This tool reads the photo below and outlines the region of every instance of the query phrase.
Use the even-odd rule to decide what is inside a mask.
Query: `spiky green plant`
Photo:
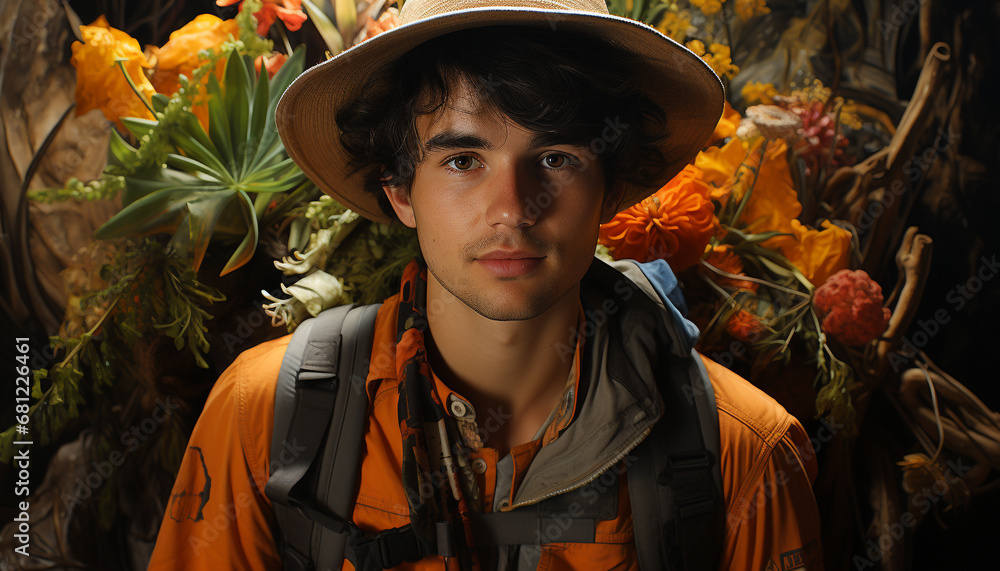
[[[300,46],[270,81],[265,70],[256,74],[251,58],[233,51],[228,57],[222,85],[210,73],[208,77],[208,94],[209,125],[207,133],[188,107],[181,108],[174,117],[168,133],[171,150],[166,154],[166,165],[149,165],[124,177],[123,209],[94,233],[100,239],[172,233],[169,250],[191,259],[195,270],[199,268],[211,240],[239,243],[222,271],[224,275],[247,263],[257,248],[260,222],[275,194],[290,191],[296,196],[312,185],[287,154],[275,130],[274,111],[282,92],[303,69],[305,52]],[[160,129],[170,98],[156,95],[150,103],[158,119],[123,118],[122,122],[138,141],[147,141]],[[135,148],[116,132],[112,132],[109,161],[112,167],[134,165],[141,148]]]

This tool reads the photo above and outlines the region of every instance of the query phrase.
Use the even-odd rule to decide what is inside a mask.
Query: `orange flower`
[[[366,26],[366,34],[365,39],[368,39],[378,34],[399,26],[400,22],[398,18],[398,10],[394,8],[390,8],[381,14],[377,21],[369,16]]]
[[[710,140],[712,142],[720,141],[734,136],[741,121],[741,117],[739,113],[732,108],[727,100],[724,104],[724,111],[714,131]]]
[[[73,42],[71,62],[77,70],[77,80],[75,98],[77,103],[76,114],[80,115],[94,109],[100,109],[108,120],[115,121],[120,129],[124,129],[120,117],[134,117],[152,119],[152,115],[130,86],[122,71],[116,63],[116,59],[125,59],[124,68],[142,95],[148,100],[156,92],[142,69],[150,66],[137,41],[124,32],[110,27],[102,15],[90,25],[80,27],[83,41]]]
[[[255,59],[255,67],[259,75],[262,67],[267,71],[269,79],[273,79],[274,75],[288,59],[288,56],[284,54],[276,52],[269,56],[261,55]]]
[[[630,258],[642,262],[661,258],[667,260],[674,271],[681,271],[697,263],[714,231],[715,225],[714,208],[709,198],[709,188],[702,180],[701,171],[692,165],[688,165],[673,179],[651,196],[637,204],[619,213],[608,223],[601,226],[599,243],[608,247],[610,253],[615,259]]]
[[[266,37],[275,20],[280,18],[287,28],[291,31],[298,31],[307,18],[301,7],[301,0],[263,0],[262,8],[253,14],[258,23],[257,34]],[[242,0],[217,0],[216,5],[221,6],[229,6]]]
[[[726,332],[736,339],[745,343],[752,344],[760,340],[765,331],[764,327],[757,316],[743,309],[739,309],[732,315],[726,323],[724,328]]]
[[[705,259],[705,262],[718,269],[727,273],[737,275],[743,275],[744,268],[741,259],[735,253],[729,245],[720,245],[712,248],[708,253]],[[724,287],[749,290],[755,293],[759,285],[753,281],[736,279],[720,275],[714,272],[709,271],[709,274],[715,282]]]
[[[152,84],[159,93],[172,95],[180,88],[179,77],[183,73],[189,80],[195,70],[206,62],[197,55],[203,50],[216,50],[231,36],[236,39],[239,35],[237,22],[233,19],[223,21],[214,15],[202,14],[187,24],[171,33],[168,41],[162,48],[153,48],[156,60],[156,66],[151,78]],[[206,102],[207,96],[204,92],[197,97],[193,111],[207,131],[208,115]],[[218,62],[214,71],[218,80],[222,81],[225,67],[225,60]],[[208,84],[206,75],[202,84]]]

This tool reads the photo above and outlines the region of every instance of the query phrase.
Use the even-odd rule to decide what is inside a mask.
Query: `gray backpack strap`
[[[653,427],[652,432],[633,453],[637,459],[628,469],[628,483],[635,541],[640,570],[697,570],[717,568],[724,528],[724,496],[721,477],[719,425],[713,390],[706,369],[694,350],[688,358],[669,357],[665,369],[657,375],[659,388],[665,403],[663,418]]]
[[[275,396],[275,418],[271,452],[271,475],[264,492],[271,500],[281,533],[281,548],[285,570],[313,570],[321,555],[340,564],[347,535],[352,531],[349,522],[368,406],[365,384],[378,305],[357,307],[343,306],[330,309],[302,323],[293,335],[281,366]],[[313,466],[316,457],[325,458],[321,466]]]

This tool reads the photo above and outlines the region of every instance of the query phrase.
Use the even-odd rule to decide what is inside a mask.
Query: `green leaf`
[[[186,131],[176,130],[170,133],[171,140],[190,158],[199,161],[216,173],[216,177],[223,180],[231,180],[230,172],[224,164],[220,155],[207,137],[202,142],[191,136]],[[208,142],[208,147],[203,143]]]
[[[209,136],[219,151],[231,172],[235,164],[232,142],[230,136],[229,118],[223,106],[224,102],[219,83],[214,74],[209,74],[208,86]]]
[[[225,106],[230,118],[230,136],[235,154],[235,162],[233,172],[239,172],[243,167],[243,155],[240,151],[247,141],[248,137],[248,126],[250,78],[242,59],[235,51],[227,61],[224,78],[225,84],[225,90],[224,94]]]
[[[635,20],[639,20],[642,12],[645,6],[645,0],[634,0],[633,3],[633,10],[632,8],[631,18]]]
[[[116,130],[112,129],[109,144],[109,164],[120,167],[123,167],[133,161],[138,153],[138,149],[131,146]]]
[[[16,425],[6,430],[2,433],[0,433],[0,462],[5,463],[9,463],[14,454],[14,445]]]
[[[646,23],[654,27],[661,22],[662,16],[667,10],[669,8],[669,4],[664,2],[653,7],[645,19]]]
[[[228,194],[231,200],[233,191],[220,188],[204,187],[194,190],[185,187],[164,189],[143,197],[123,209],[94,232],[95,238],[103,240],[127,236],[141,236],[164,232],[174,232],[188,214],[188,203],[203,200],[213,201],[220,200],[223,195]]]
[[[157,121],[131,117],[121,117],[120,120],[126,128],[137,140],[141,140],[149,135],[158,123]]]
[[[322,10],[309,0],[302,0],[302,6],[305,10],[309,19],[320,33],[330,53],[334,55],[338,54],[344,50],[344,41],[339,31]]]
[[[184,187],[195,188],[206,185],[205,181],[187,173],[171,169],[151,168],[150,178],[141,178],[125,177],[126,185],[122,197],[123,206],[127,206],[139,199],[158,190],[175,187]]]
[[[284,148],[277,134],[275,122],[275,111],[281,96],[294,79],[303,72],[305,57],[305,46],[299,45],[269,82],[269,99],[265,125],[259,135],[260,139],[253,160],[253,165],[266,165],[277,156],[284,154]]]
[[[206,252],[218,219],[231,203],[237,192],[230,190],[224,190],[208,193],[196,200],[187,201],[184,205],[187,212],[174,234],[170,243],[173,248],[180,253],[192,256],[194,270],[198,270]]]
[[[258,225],[253,203],[246,193],[240,192],[239,194],[243,201],[246,207],[244,213],[250,231],[246,235],[229,260],[219,276],[223,276],[247,263],[252,257],[258,242]]]
[[[171,153],[167,157],[167,164],[175,169],[191,174],[200,173],[208,177],[212,183],[225,184],[228,180],[224,173],[221,173],[205,164],[201,162],[184,156]]]
[[[243,166],[240,172],[241,181],[246,175],[248,170],[250,171],[257,166],[253,163],[267,120],[267,112],[269,105],[269,84],[267,71],[263,68],[259,75],[253,97],[253,103],[250,109],[249,126],[249,131],[243,147]]]
[[[170,102],[170,98],[166,95],[158,93],[155,93],[151,99],[151,103],[154,109],[158,113],[163,113],[167,107]]]
[[[44,369],[34,370],[34,377],[31,394],[32,398],[39,399],[43,398],[43,392],[41,388],[41,381],[48,376],[48,371]]]
[[[281,178],[295,171],[297,168],[291,158],[287,158],[282,161],[270,166],[253,171],[246,177],[240,181],[244,184],[250,184],[260,182],[268,182],[272,181],[276,178]]]

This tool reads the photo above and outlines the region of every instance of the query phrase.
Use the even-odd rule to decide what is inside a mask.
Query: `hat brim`
[[[708,141],[723,111],[724,91],[720,79],[704,61],[689,50],[646,24],[618,16],[578,11],[493,7],[466,9],[421,19],[383,32],[302,73],[284,92],[276,109],[276,126],[288,154],[317,186],[345,206],[374,221],[391,222],[379,207],[377,198],[364,191],[365,171],[348,176],[348,156],[341,144],[335,115],[343,104],[357,97],[373,71],[426,41],[456,31],[483,26],[506,25],[547,27],[555,31],[572,30],[592,34],[637,56],[650,70],[635,78],[638,89],[666,112],[669,136],[661,148],[666,164],[663,178],[653,188],[627,185],[618,207],[619,211],[632,206],[668,182],[692,160]]]

